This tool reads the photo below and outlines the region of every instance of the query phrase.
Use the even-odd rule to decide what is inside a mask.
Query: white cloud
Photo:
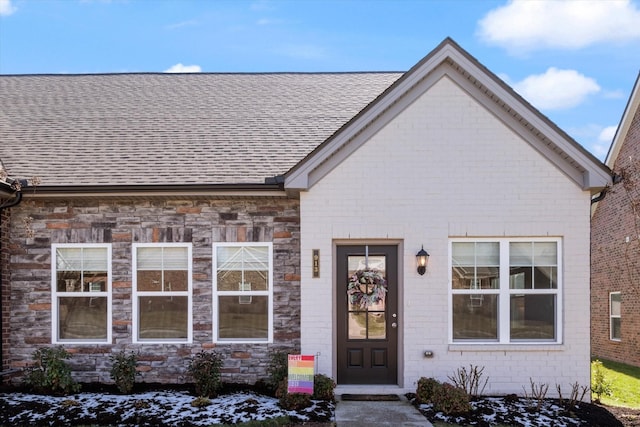
[[[179,63],[172,66],[168,69],[163,72],[170,73],[197,73],[201,72],[201,67],[197,65],[184,65],[180,63]]]
[[[598,137],[598,141],[605,142],[610,144],[613,140],[614,137],[617,130],[617,126],[610,126],[603,128]]]
[[[11,0],[0,0],[0,16],[8,16],[14,13],[17,9],[16,7],[11,5]]]
[[[511,0],[508,4],[494,9],[479,21],[478,35],[485,41],[516,51],[550,48],[576,49],[600,42],[640,39],[640,10],[629,0],[567,0],[563,1],[551,0],[528,1],[524,0]]]
[[[604,161],[611,145],[614,134],[616,130],[616,126],[602,127],[604,126],[592,123],[576,127],[571,127],[565,130],[595,156],[602,161]]]
[[[617,130],[617,126],[608,126],[603,128],[600,132],[598,136],[598,140],[592,144],[591,149],[592,153],[597,157],[601,159],[604,159],[608,153]]]
[[[512,84],[513,88],[521,95],[536,107],[542,110],[555,110],[571,108],[583,102],[588,95],[599,92],[601,88],[594,79],[585,76],[574,70],[562,70],[551,67],[543,74],[527,76],[524,80]]]

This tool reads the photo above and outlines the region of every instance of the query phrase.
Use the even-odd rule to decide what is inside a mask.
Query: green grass
[[[601,396],[601,402],[606,405],[640,409],[640,367],[636,367],[616,362],[600,359],[604,367],[605,380],[610,381],[612,386],[612,392],[611,396]]]

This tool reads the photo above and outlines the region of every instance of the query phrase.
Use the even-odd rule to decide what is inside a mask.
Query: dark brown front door
[[[397,384],[397,342],[398,320],[397,309],[398,287],[398,277],[397,246],[337,246],[337,275],[336,279],[337,293],[337,383],[342,384]],[[361,285],[353,298],[347,293],[350,279],[355,273],[374,270],[386,280],[386,292],[382,292],[382,296],[371,298],[374,287],[370,285]],[[365,298],[369,298],[366,304],[357,304]],[[381,295],[378,287],[378,295]]]

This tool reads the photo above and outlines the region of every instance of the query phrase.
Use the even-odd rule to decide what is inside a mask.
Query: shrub
[[[280,383],[276,391],[276,397],[278,397],[280,406],[286,410],[300,410],[309,407],[311,404],[311,395],[307,394],[299,393],[288,393],[288,379],[285,377]]]
[[[469,396],[465,390],[448,383],[441,383],[435,379],[422,377],[418,382],[416,392],[416,398],[419,403],[427,403],[432,404],[435,411],[442,412],[446,414],[460,414],[468,412],[472,410],[469,399]]]
[[[469,396],[465,390],[448,383],[443,383],[432,397],[431,401],[433,404],[436,411],[442,412],[447,415],[452,414],[458,414],[467,413],[472,410],[469,400]]]
[[[604,395],[605,396],[609,396],[613,393],[611,381],[607,380],[603,368],[603,363],[599,360],[595,360],[591,362],[591,391],[595,397],[594,401],[597,403],[600,403],[600,397]]]
[[[539,412],[545,400],[549,385],[545,383],[537,383],[530,377],[530,392],[529,394],[524,386],[523,387],[524,395],[528,402],[531,409],[534,409]],[[535,408],[531,402],[536,402]]]
[[[279,401],[280,406],[284,409],[289,410],[300,410],[309,407],[311,404],[312,395],[301,393],[288,393],[288,379],[286,376],[279,384],[276,390],[275,394]]]
[[[278,389],[283,379],[285,379],[288,375],[288,353],[281,351],[275,351],[270,353],[270,361],[267,370],[268,376],[267,383],[274,391]]]
[[[126,355],[124,349],[118,353],[110,355],[110,361],[113,363],[110,371],[110,375],[121,393],[128,394],[132,391],[135,381],[135,376],[141,374],[136,371],[137,361],[137,355],[132,352],[128,355]]]
[[[440,382],[433,378],[429,378],[421,377],[418,382],[416,392],[416,397],[419,403],[431,403],[432,399],[436,392],[438,392],[442,385]]]
[[[223,361],[222,356],[214,352],[210,352],[200,351],[190,362],[188,368],[188,373],[194,378],[196,392],[199,396],[208,397],[216,397],[222,386],[220,369]]]
[[[471,364],[468,372],[465,367],[457,369],[454,374],[447,377],[455,386],[464,390],[471,397],[477,397],[483,393],[488,382],[488,378],[482,379],[484,367],[480,368]]]
[[[190,405],[193,407],[200,408],[208,406],[212,403],[210,399],[206,397],[201,396],[196,398],[192,401]]]
[[[38,393],[55,394],[68,394],[76,392],[80,390],[80,385],[75,382],[71,375],[71,369],[65,361],[72,356],[62,347],[54,348],[42,348],[35,351],[33,355],[35,363],[32,367],[28,368],[25,380],[26,384]]]
[[[334,391],[336,384],[331,378],[322,374],[316,374],[314,377],[314,392],[312,398],[316,400],[320,400],[329,401],[333,402],[335,400]]]

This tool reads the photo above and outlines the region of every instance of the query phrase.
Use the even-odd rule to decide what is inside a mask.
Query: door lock
[[[391,325],[392,328],[397,328],[397,323],[395,322],[394,321]]]

